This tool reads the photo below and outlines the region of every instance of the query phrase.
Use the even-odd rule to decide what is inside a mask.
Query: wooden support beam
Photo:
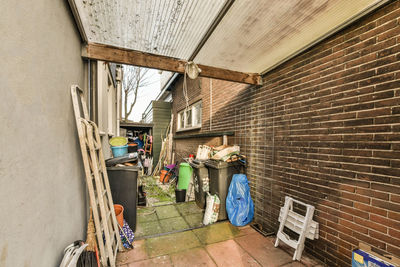
[[[123,64],[133,65],[143,67],[163,70],[180,73],[184,73],[185,65],[187,61],[170,57],[141,52],[139,51],[95,43],[89,43],[82,48],[82,57],[87,58]],[[230,81],[242,83],[259,85],[262,84],[262,79],[260,75],[256,73],[246,73],[198,64],[198,67],[202,70],[200,76],[205,77]]]

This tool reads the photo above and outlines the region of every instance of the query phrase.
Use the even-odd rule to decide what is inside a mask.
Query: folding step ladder
[[[312,220],[314,213],[315,207],[313,206],[294,199],[290,197],[286,196],[285,201],[284,207],[281,208],[279,218],[280,226],[277,235],[275,246],[276,248],[279,244],[279,241],[282,241],[286,244],[295,249],[295,252],[292,259],[300,261],[301,257],[304,247],[305,239],[308,238],[312,240],[314,239],[318,239],[319,225],[318,223]],[[304,216],[293,211],[293,203],[296,203],[306,207],[306,215]],[[292,239],[284,232],[284,227],[286,227],[299,235],[298,240]]]
[[[116,257],[118,250],[122,250],[122,245],[119,232],[118,224],[116,219],[106,167],[102,150],[100,135],[96,124],[89,120],[88,112],[83,92],[78,86],[74,85],[71,88],[71,93],[82,156],[86,178],[86,182],[88,189],[91,209],[93,214],[97,240],[99,246],[101,265],[115,267]]]

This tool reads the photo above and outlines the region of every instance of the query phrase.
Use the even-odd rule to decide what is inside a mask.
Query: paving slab
[[[179,217],[180,215],[178,211],[177,210],[174,205],[165,205],[167,206],[163,206],[155,207],[155,208],[157,215],[160,220],[163,219],[174,217]]]
[[[163,233],[163,231],[159,223],[159,221],[152,221],[148,222],[142,222],[137,225],[137,228],[135,233],[135,237],[137,238],[146,236],[150,236],[158,234]]]
[[[195,213],[193,214],[189,214],[185,216],[184,217],[185,221],[188,223],[191,228],[195,228],[200,227],[204,224],[202,224],[203,218],[203,213]]]
[[[250,234],[240,237],[235,238],[235,241],[250,255],[259,263],[263,266],[272,267],[281,266],[292,262],[292,256],[291,256],[280,248],[275,248],[273,242],[273,238],[265,237],[258,233],[253,233],[255,234]]]
[[[159,222],[164,233],[165,232],[171,232],[179,230],[189,229],[190,227],[182,217],[173,217],[175,218],[171,218],[160,220]]]
[[[176,233],[147,239],[145,243],[146,253],[151,257],[175,253],[186,250],[191,248],[200,247],[201,243],[196,236],[192,231],[186,231],[184,232]]]
[[[136,261],[148,259],[148,256],[145,250],[145,245],[144,247],[145,240],[137,240],[139,241],[134,241],[134,248],[128,251],[124,252],[119,252],[117,255],[117,262],[116,260],[117,265],[121,265],[129,263]]]
[[[175,205],[175,206],[181,214],[185,216],[186,215],[196,213],[203,213],[203,210],[199,208],[195,202],[193,201],[189,202],[187,202]]]
[[[302,254],[301,260],[300,262],[305,266],[309,267],[320,266],[321,262],[320,262],[305,251],[304,250]],[[294,251],[294,249],[282,242],[280,242],[278,247],[293,257]],[[277,238],[273,238],[272,242],[275,243],[276,239]]]
[[[301,263],[297,261],[296,261],[280,266],[281,267],[303,267],[307,265],[304,265]]]
[[[197,229],[193,230],[193,231],[202,243],[203,244],[210,244],[227,240],[233,238],[239,234],[239,229],[228,222],[222,222],[224,223],[220,223],[212,224],[212,225]]]
[[[145,222],[154,221],[158,220],[158,218],[156,212],[154,208],[149,209],[141,210],[140,213],[138,209],[137,218],[138,223]]]
[[[205,246],[208,253],[209,253],[218,266],[225,267],[235,266],[239,267],[256,266],[260,266],[254,258],[253,258],[238,245],[234,240],[231,239],[229,240]]]
[[[241,236],[244,236],[250,234],[257,233],[257,231],[253,229],[253,228],[248,225],[242,227],[238,227],[239,231],[239,235],[238,233],[237,237]]]
[[[131,263],[128,264],[127,267],[158,267],[161,265],[166,267],[171,266],[173,266],[170,258],[167,254],[166,256],[155,257],[155,258],[139,261]]]
[[[204,248],[195,248],[193,249],[192,249],[173,254],[170,255],[174,267],[183,267],[192,266],[196,267],[205,266],[216,266],[215,264],[209,255]]]

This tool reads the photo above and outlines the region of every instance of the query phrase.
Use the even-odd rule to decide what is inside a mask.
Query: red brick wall
[[[256,208],[256,221],[262,224],[266,231],[276,231],[279,209],[286,194],[316,206],[315,218],[320,224],[320,239],[308,242],[306,249],[330,266],[350,266],[351,251],[362,241],[389,253],[400,256],[400,35],[400,1],[394,1],[269,73],[264,76],[264,85],[252,87],[228,82],[213,80],[212,131],[235,131],[235,136],[230,140],[240,145],[243,152],[248,156],[249,164],[247,171]],[[209,79],[202,79],[201,87],[190,91],[194,99],[203,99],[203,126],[200,132],[210,132],[210,96]],[[182,88],[178,87],[174,92],[174,111],[182,109]]]

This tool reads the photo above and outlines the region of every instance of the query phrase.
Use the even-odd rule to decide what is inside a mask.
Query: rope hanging
[[[185,64],[185,68],[183,86],[183,93],[186,103],[185,110],[185,114],[189,107],[189,98],[187,88],[187,76],[189,76],[189,78],[193,80],[196,79],[201,71],[201,70],[194,62],[190,61]]]

